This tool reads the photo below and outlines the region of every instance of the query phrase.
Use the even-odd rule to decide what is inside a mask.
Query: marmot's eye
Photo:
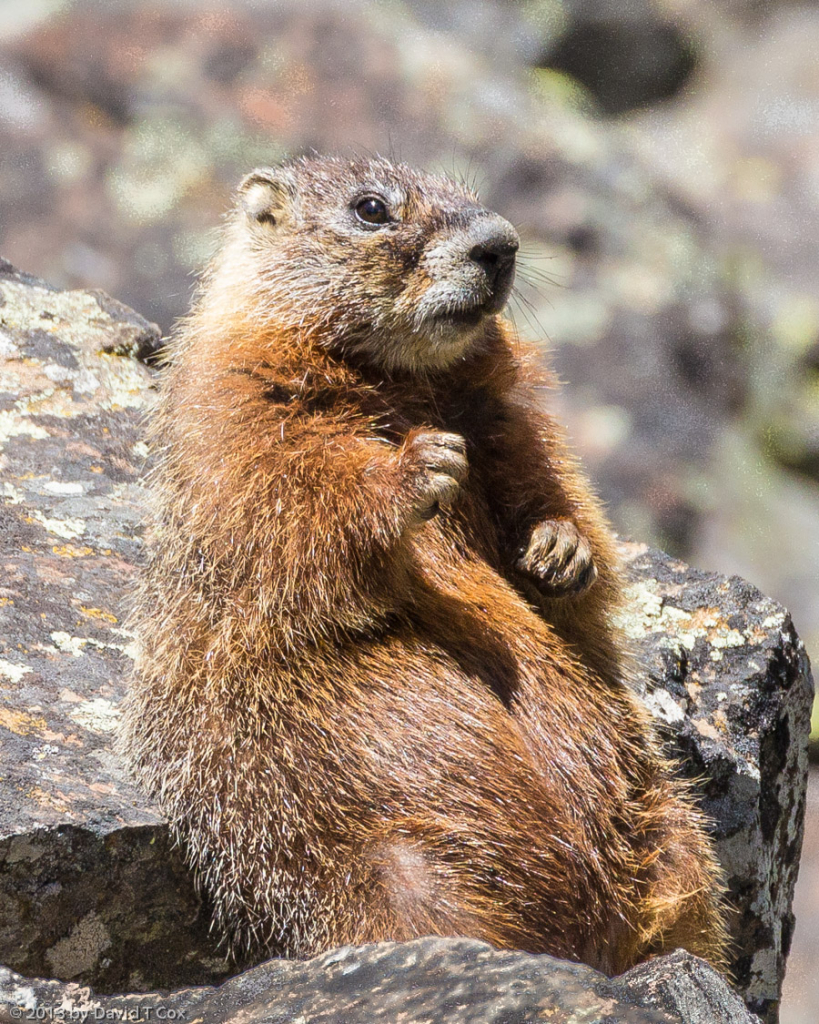
[[[354,208],[357,218],[365,223],[369,224],[378,225],[387,223],[389,219],[386,205],[383,201],[375,197],[365,197],[357,202]]]

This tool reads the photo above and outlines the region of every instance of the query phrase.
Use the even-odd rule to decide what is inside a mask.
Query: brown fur
[[[551,384],[496,312],[457,329],[418,317],[417,310],[461,309],[467,294],[489,303],[482,281],[463,285],[457,247],[486,213],[464,187],[379,160],[355,162],[316,158],[248,176],[224,248],[172,350],[152,430],[158,461],[149,556],[135,618],[142,649],[126,712],[132,762],[186,844],[190,860],[214,899],[219,924],[240,947],[306,957],[340,944],[432,934],[473,936],[501,947],[549,952],[617,972],[655,952],[682,946],[717,963],[725,951],[718,874],[700,815],[658,751],[646,713],[625,683],[624,647],[609,621],[619,590],[612,536],[556,424],[540,407]],[[364,230],[352,220],[350,201],[371,191],[386,198],[396,219],[386,230]]]

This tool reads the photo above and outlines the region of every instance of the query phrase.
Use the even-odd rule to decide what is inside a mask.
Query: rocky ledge
[[[342,948],[307,962],[274,960],[246,971],[215,988],[183,989],[167,994],[154,993],[99,997],[79,985],[48,981],[28,981],[0,967],[0,1021],[4,1020],[3,1000],[10,1020],[50,1007],[64,1007],[65,1020],[188,1021],[203,1024],[368,1024],[378,1021],[412,1024],[511,1024],[689,1024],[760,1024],[715,970],[681,950],[612,980],[584,965],[518,952],[499,952],[484,943],[466,939],[422,938],[406,944],[392,943]]]
[[[752,1019],[719,976],[686,953],[661,958],[611,981],[585,967],[519,953],[498,953],[477,942],[439,939],[341,950],[307,963],[272,961],[215,986],[244,965],[230,964],[208,931],[209,911],[196,892],[158,812],[132,787],[117,756],[116,728],[130,658],[125,616],[128,587],[140,555],[142,412],[151,400],[151,374],[143,362],[160,344],[156,328],[101,293],[57,291],[0,261],[0,554],[0,963],[0,1001],[8,1008],[62,1006],[65,1019],[126,1019],[166,1019],[347,1021],[525,1021],[744,1022]],[[807,659],[787,612],[742,580],[699,572],[639,545],[623,545],[632,585],[622,623],[644,659],[644,695],[683,771],[696,779],[728,879],[735,949],[732,977],[748,1008],[773,1023],[793,924],[790,908],[801,843],[812,683]],[[93,996],[86,988],[132,995]]]

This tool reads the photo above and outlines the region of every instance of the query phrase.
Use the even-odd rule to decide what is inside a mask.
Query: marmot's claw
[[[582,593],[596,580],[597,574],[590,543],[571,520],[545,520],[534,528],[527,548],[517,563],[517,568],[531,578],[545,596],[558,597]]]
[[[443,508],[449,508],[456,499],[461,483],[467,474],[466,443],[462,435],[431,430],[418,433],[409,439],[404,448],[403,457],[408,461],[413,477],[413,486],[415,493],[415,512],[421,522],[431,519]]]

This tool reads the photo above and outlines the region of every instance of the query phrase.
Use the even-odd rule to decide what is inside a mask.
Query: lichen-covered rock
[[[643,546],[623,545],[632,580],[622,624],[641,650],[644,668],[642,691],[684,773],[696,780],[704,808],[712,818],[719,859],[726,872],[730,904],[736,909],[730,923],[736,951],[731,973],[750,1006],[761,1015],[774,1020],[794,924],[791,907],[802,841],[807,773],[807,746],[813,691],[809,662],[787,611],[743,580],[698,571]]]
[[[116,726],[129,660],[129,636],[122,623],[129,583],[140,551],[139,524],[143,497],[140,417],[150,398],[150,372],[134,357],[154,351],[158,332],[135,314],[99,294],[57,291],[2,264],[0,270],[0,525],[0,961],[24,975],[58,978],[104,991],[138,992],[219,981],[232,969],[208,932],[209,909],[202,905],[161,818],[125,776],[117,755]],[[633,584],[623,624],[643,653],[646,698],[688,773],[695,775],[710,815],[735,906],[736,981],[752,1006],[773,1022],[792,921],[789,912],[801,837],[810,678],[807,661],[786,612],[742,581],[697,572],[637,545],[624,545]],[[261,999],[261,977],[274,988],[308,967],[278,963],[230,984]],[[537,963],[519,954],[499,954],[504,965]],[[524,973],[509,998],[528,984]],[[133,997],[140,1006],[159,996]],[[562,966],[576,977],[586,968]]]
[[[0,1004],[24,1013],[61,1005],[87,1019],[194,1020],[202,1024],[267,1024],[286,1021],[307,1024],[370,1024],[374,1021],[400,1021],[404,1024],[520,1024],[548,1021],[552,1024],[758,1024],[717,973],[705,963],[683,952],[666,957],[612,980],[586,966],[518,952],[501,952],[475,940],[427,938],[401,944],[383,943],[359,947],[345,947],[307,962],[274,960],[246,972],[215,989],[182,990],[168,995],[159,994],[100,997],[78,986],[49,982],[31,982],[0,968]]]
[[[156,811],[126,779],[116,753],[116,729],[131,637],[123,627],[126,597],[140,549],[141,468],[145,452],[139,419],[149,393],[150,374],[133,356],[149,354],[159,343],[159,330],[102,293],[57,291],[0,261],[0,565],[0,961],[26,973],[88,979],[107,990],[210,981],[228,969],[207,935],[209,919]]]

